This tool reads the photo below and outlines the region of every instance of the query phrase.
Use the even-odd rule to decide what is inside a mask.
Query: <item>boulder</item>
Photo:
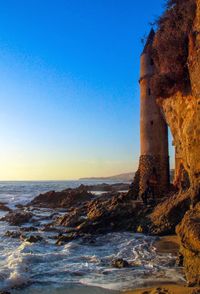
[[[43,239],[41,236],[37,235],[31,235],[27,237],[23,236],[21,238],[22,240],[32,243],[34,243],[42,241]]]
[[[112,266],[116,268],[122,268],[129,267],[129,263],[125,260],[121,258],[119,258],[112,261]]]

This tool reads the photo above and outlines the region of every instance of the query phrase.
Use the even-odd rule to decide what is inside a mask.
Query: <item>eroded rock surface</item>
[[[174,234],[176,225],[181,221],[184,216],[185,212],[190,208],[191,200],[190,196],[190,192],[188,189],[188,191],[180,193],[181,192],[174,194],[176,195],[169,196],[162,202],[155,207],[151,215],[150,214],[151,224],[151,228],[150,230],[151,234],[159,235]]]
[[[178,225],[176,230],[179,237],[181,245],[180,252],[183,256],[183,263],[185,271],[186,277],[190,285],[200,285],[200,202],[195,207],[195,208],[188,211],[185,215],[181,223]]]

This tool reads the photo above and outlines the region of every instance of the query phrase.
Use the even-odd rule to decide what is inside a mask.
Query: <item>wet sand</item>
[[[160,238],[159,240],[155,241],[154,245],[158,253],[171,253],[176,255],[177,254],[178,256],[179,248],[179,241],[177,236],[175,235],[171,235],[169,236],[165,236]]]
[[[200,294],[200,288],[189,288],[183,285],[163,285],[152,288],[148,288],[138,289],[132,291],[124,292],[124,294]]]
[[[12,294],[57,294],[120,294],[120,292],[118,291],[110,290],[97,287],[88,286],[80,285],[71,285],[71,288],[70,286],[61,288],[62,289],[57,289],[53,287],[38,287],[14,290],[11,291]]]

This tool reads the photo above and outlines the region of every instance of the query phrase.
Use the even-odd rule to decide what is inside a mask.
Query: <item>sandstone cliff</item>
[[[191,89],[188,93],[177,92],[172,96],[166,99],[157,99],[161,107],[171,131],[174,140],[174,144],[176,151],[176,156],[182,163],[189,176],[191,192],[194,197],[198,195],[200,184],[200,77],[199,79],[200,73],[200,0],[196,0],[197,7],[196,12],[196,17],[194,22],[193,29],[189,36],[188,64]]]
[[[188,211],[185,215],[181,223],[177,227],[176,231],[180,239],[181,246],[180,251],[184,258],[183,260],[183,264],[185,268],[185,272],[188,283],[192,286],[196,285],[200,285],[200,202],[195,207],[195,208]]]
[[[190,285],[200,285],[200,0],[196,0],[196,10],[195,17],[192,28],[188,36],[188,51],[187,66],[189,74],[190,88],[185,91],[180,89],[168,97],[162,97],[158,98],[158,102],[169,126],[173,137],[176,154],[176,181],[180,190],[178,196],[174,196],[174,200],[168,200],[156,208],[152,215],[152,220],[158,228],[163,226],[168,229],[173,228],[180,222],[177,228],[177,233],[180,239],[181,245],[180,251],[184,258],[184,263],[186,277]],[[188,176],[189,182],[188,186],[184,189],[181,185],[180,173],[181,166],[183,167]],[[176,215],[179,216],[176,223],[176,218],[171,218]],[[162,208],[166,206],[167,215]],[[177,204],[178,206],[173,205],[173,201]]]

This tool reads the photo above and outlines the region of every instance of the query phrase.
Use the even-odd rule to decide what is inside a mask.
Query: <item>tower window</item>
[[[151,94],[151,89],[149,87],[148,92],[149,97]]]
[[[152,58],[150,60],[150,65],[153,66],[154,64],[154,62]]]
[[[153,125],[153,120],[151,120],[150,124]]]

